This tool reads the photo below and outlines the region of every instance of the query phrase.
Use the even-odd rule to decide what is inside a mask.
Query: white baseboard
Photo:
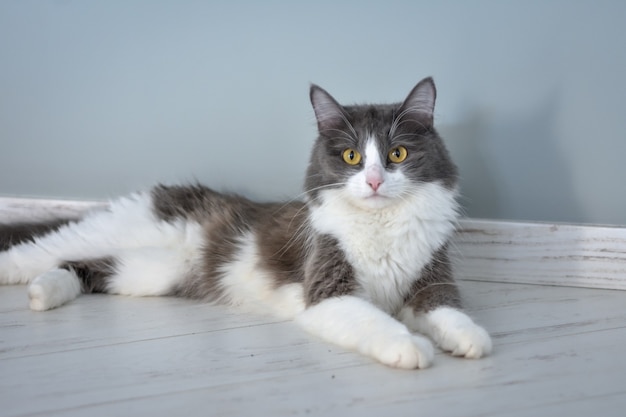
[[[461,226],[455,240],[460,257],[457,268],[458,279],[500,282],[614,289],[626,290],[626,228],[620,227],[533,223],[466,219],[461,222]]]
[[[106,206],[107,202],[44,199],[0,197],[0,223],[4,223],[24,221],[34,221],[57,217],[76,218],[87,211],[96,208]]]

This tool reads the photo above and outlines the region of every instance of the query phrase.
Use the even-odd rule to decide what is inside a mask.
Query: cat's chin
[[[396,199],[379,194],[373,194],[366,197],[358,198],[354,200],[354,204],[362,208],[375,210],[379,209],[383,209],[392,205],[395,203]]]

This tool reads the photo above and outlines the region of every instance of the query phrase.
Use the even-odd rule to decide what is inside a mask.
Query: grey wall
[[[436,120],[462,170],[465,211],[474,217],[625,224],[626,122],[624,101],[626,97],[626,1],[332,1],[299,2],[277,1],[24,1],[0,1],[0,195],[82,198],[109,198],[159,181],[174,182],[197,179],[219,189],[231,189],[261,199],[294,197],[299,193],[308,154],[316,130],[308,101],[308,84],[313,81],[325,87],[342,102],[400,101],[420,78],[433,74],[439,89]]]

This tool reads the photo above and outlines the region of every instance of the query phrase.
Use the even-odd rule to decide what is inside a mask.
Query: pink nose
[[[384,181],[381,166],[374,165],[367,168],[366,175],[365,179],[367,183],[371,188],[375,193],[380,187]]]
[[[367,180],[368,185],[376,192],[383,182],[381,178],[372,178]]]

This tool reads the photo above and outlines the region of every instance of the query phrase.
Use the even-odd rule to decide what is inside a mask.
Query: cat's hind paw
[[[35,278],[28,288],[29,302],[30,309],[37,311],[44,311],[58,307],[76,298],[81,292],[80,282],[73,272],[63,269],[53,269]]]
[[[427,339],[417,335],[408,334],[406,335],[400,335],[384,341],[373,354],[382,363],[391,367],[406,369],[423,369],[429,367],[432,363],[434,356],[434,349],[432,343]]]

